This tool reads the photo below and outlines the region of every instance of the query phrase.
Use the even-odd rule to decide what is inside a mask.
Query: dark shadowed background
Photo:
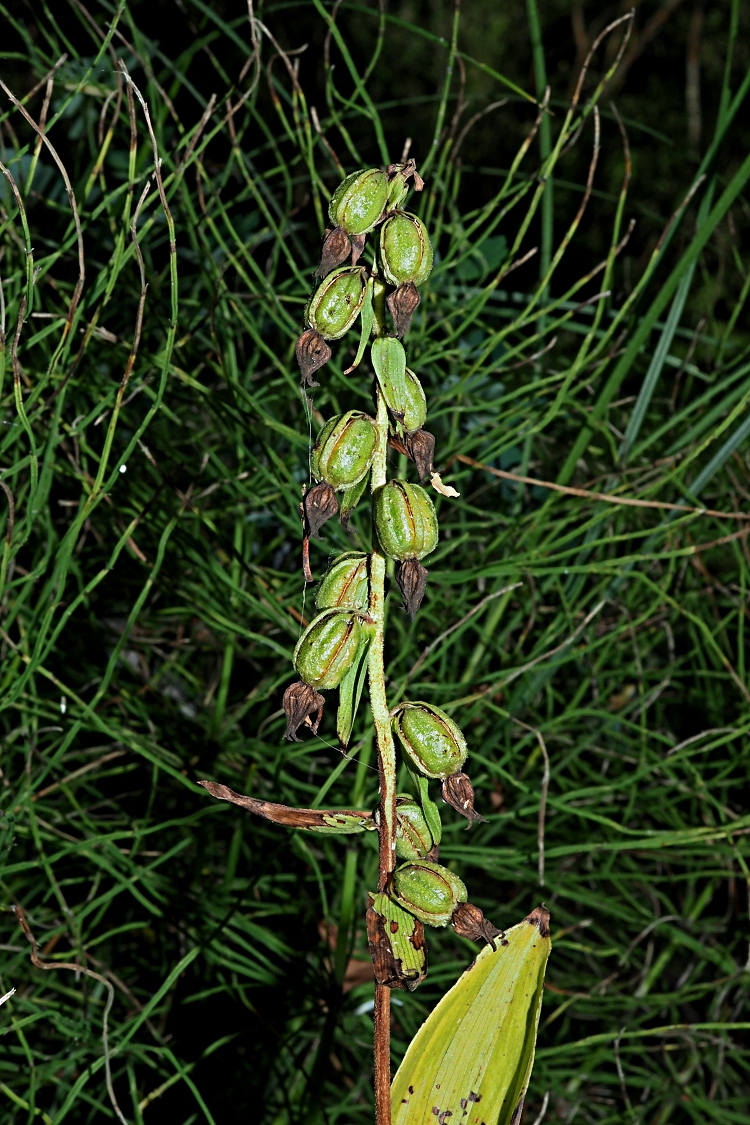
[[[116,1120],[105,1078],[104,1017],[116,1101],[127,1122],[370,1122],[371,983],[363,931],[364,898],[378,871],[373,841],[296,836],[212,800],[194,782],[205,777],[286,804],[373,808],[378,784],[365,708],[347,760],[336,750],[332,705],[317,739],[284,743],[281,704],[295,642],[312,606],[299,570],[299,503],[312,434],[330,413],[371,404],[370,375],[343,375],[351,344],[341,343],[308,415],[293,357],[319,246],[325,201],[345,171],[383,159],[398,159],[407,137],[428,184],[417,206],[434,236],[437,262],[407,346],[427,392],[440,469],[462,498],[439,503],[441,533],[423,609],[413,626],[389,596],[389,692],[444,705],[466,732],[483,824],[468,833],[447,816],[443,852],[492,921],[508,927],[544,899],[552,912],[554,946],[525,1121],[612,1123],[750,1122],[747,1030],[748,856],[747,513],[750,500],[748,265],[750,120],[742,86],[750,66],[750,10],[745,3],[643,0],[617,70],[599,93],[600,152],[589,196],[584,193],[594,145],[593,113],[566,142],[514,257],[539,248],[526,264],[497,281],[540,180],[546,134],[554,146],[591,44],[629,6],[523,0],[336,4],[315,1],[257,4],[251,25],[246,3],[152,0],[116,6],[102,0],[1,3],[0,78],[47,134],[70,179],[81,235],[59,167],[21,110],[0,92],[0,159],[13,179],[0,178],[3,517],[0,993],[18,991],[0,1010],[0,1102],[8,1124]],[[395,999],[394,1065],[424,1016],[472,958],[472,944],[434,930],[427,983]],[[316,577],[334,553],[369,543],[368,513],[356,511],[350,538],[333,524],[312,554]],[[614,64],[626,25],[617,26],[594,53],[581,105]],[[120,58],[148,106],[176,248],[153,175],[155,153],[137,96],[130,113]],[[720,516],[611,504],[590,492],[717,510]],[[549,84],[549,114],[510,181],[507,174]],[[488,469],[589,490],[576,497],[496,477]],[[13,904],[22,906],[44,962],[78,968],[34,967]],[[567,235],[571,243],[542,288],[539,276]],[[137,201],[144,289],[130,226]],[[606,271],[593,273],[634,221]]]

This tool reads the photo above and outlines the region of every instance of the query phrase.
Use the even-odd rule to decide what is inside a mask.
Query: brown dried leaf
[[[373,815],[368,810],[312,809],[296,808],[262,800],[239,794],[223,784],[202,780],[197,783],[204,787],[212,797],[230,802],[274,823],[292,828],[329,831],[337,827],[332,822],[340,820],[343,827],[348,827],[343,822],[356,820],[368,827]]]

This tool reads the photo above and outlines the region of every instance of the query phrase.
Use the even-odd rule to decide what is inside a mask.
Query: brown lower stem
[[[390,988],[381,984],[375,984],[374,1020],[374,1085],[376,1120],[376,1125],[391,1125],[391,1089],[390,1046]]]

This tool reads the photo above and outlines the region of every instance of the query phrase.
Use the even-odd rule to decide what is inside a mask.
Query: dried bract
[[[364,250],[366,239],[366,234],[351,235],[351,255],[352,265],[356,265]]]
[[[338,226],[327,231],[321,254],[321,258],[315,274],[319,278],[324,278],[334,269],[344,263],[352,252],[352,243],[348,234]]]
[[[421,604],[425,591],[428,572],[418,559],[410,558],[400,564],[397,574],[396,579],[403,598],[404,608],[413,620]]]
[[[297,737],[297,731],[303,725],[307,725],[315,735],[322,717],[325,699],[322,694],[306,683],[299,681],[289,686],[284,693],[282,704],[287,721],[285,736],[288,740],[298,742],[302,741]],[[309,717],[315,714],[315,719],[311,721]]]
[[[405,336],[410,327],[413,315],[420,302],[420,296],[416,286],[412,281],[398,286],[388,297],[386,301],[387,306],[393,320],[395,334],[398,338]]]
[[[332,357],[332,351],[320,333],[310,327],[301,334],[296,346],[296,358],[301,371],[304,384],[310,387],[320,386],[312,377],[314,373],[326,363]]]
[[[419,429],[404,435],[404,446],[409,457],[414,461],[421,481],[432,475],[434,468],[433,462],[435,446],[435,436],[426,430]]]
[[[320,538],[319,532],[321,527],[338,513],[338,504],[334,488],[324,480],[312,487],[305,495],[303,503],[307,535],[314,538]]]
[[[444,801],[453,807],[457,812],[466,817],[470,824],[476,821],[486,823],[485,819],[474,808],[474,789],[468,776],[460,770],[443,781],[442,788],[442,793]]]

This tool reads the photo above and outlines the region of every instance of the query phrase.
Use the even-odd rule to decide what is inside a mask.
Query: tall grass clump
[[[464,25],[481,11],[458,7],[441,34],[377,5],[155,5],[174,27],[174,43],[159,40],[148,5],[70,2],[49,8],[5,5],[0,67],[0,349],[2,533],[1,995],[0,1095],[8,1122],[126,1120],[309,1122],[371,1122],[373,978],[362,919],[380,869],[370,833],[339,839],[290,831],[208,798],[198,779],[292,808],[374,810],[378,801],[377,751],[366,707],[359,708],[345,754],[339,751],[333,706],[302,743],[286,742],[283,697],[296,644],[316,613],[300,567],[300,504],[311,484],[310,453],[319,429],[331,416],[372,411],[373,376],[366,358],[355,371],[356,333],[335,342],[319,388],[301,388],[295,356],[332,193],[348,172],[414,158],[427,186],[408,203],[428,229],[436,257],[404,345],[427,395],[437,471],[461,495],[435,498],[440,528],[422,608],[412,623],[395,582],[386,584],[385,682],[390,707],[411,699],[442,709],[467,737],[476,805],[485,820],[466,834],[446,815],[439,859],[470,887],[472,902],[505,929],[543,898],[551,912],[553,943],[526,1121],[750,1123],[746,1003],[750,936],[746,740],[750,725],[745,646],[750,422],[746,195],[750,158],[738,145],[750,78],[736,63],[743,11],[731,4],[717,33],[725,56],[702,152],[689,158],[659,225],[638,211],[637,121],[624,120],[612,95],[634,39],[632,17],[612,18],[577,66],[569,90],[547,87],[541,5],[516,6],[527,26],[534,81],[503,73],[464,51]],[[466,938],[431,929],[429,975],[416,992],[397,992],[390,1027],[393,1063],[477,950]],[[369,506],[359,503],[345,528],[332,519],[309,552],[316,578],[342,553],[370,550]],[[421,95],[412,76],[429,56],[442,77]],[[491,152],[470,147],[489,119],[498,122]],[[403,480],[413,468],[393,449],[388,474]]]

